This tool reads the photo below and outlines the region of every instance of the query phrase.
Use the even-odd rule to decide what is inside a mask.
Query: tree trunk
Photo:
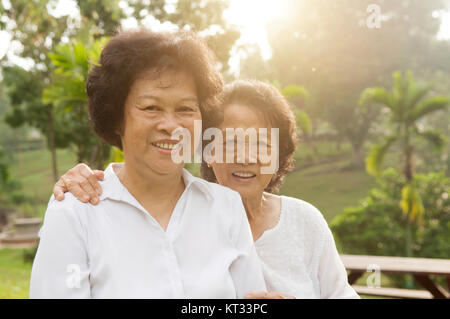
[[[404,153],[405,153],[405,163],[404,174],[407,181],[407,183],[408,183],[412,182],[413,178],[413,157],[412,159],[413,153],[413,146],[411,145],[406,145]]]
[[[336,141],[336,150],[339,154],[341,151],[341,139],[338,137]]]
[[[409,142],[409,135],[407,131],[405,133],[405,144],[404,148],[405,162],[404,173],[406,180],[406,184],[411,184],[413,180],[413,162],[412,164],[413,156],[412,158],[413,152],[413,146]],[[412,223],[410,219],[410,212],[406,215],[405,242],[405,251],[406,257],[413,257],[412,247],[413,243]],[[406,288],[410,289],[413,288],[414,284],[413,280],[411,276],[406,276]]]
[[[352,157],[352,167],[356,168],[360,168],[364,166],[364,157],[362,144],[354,144],[352,143],[353,154]]]
[[[49,121],[48,126],[48,136],[49,146],[51,154],[52,164],[52,169],[54,182],[57,182],[58,180],[57,159],[55,142],[54,121],[53,114],[53,110],[51,106],[50,105],[47,109],[48,121]]]

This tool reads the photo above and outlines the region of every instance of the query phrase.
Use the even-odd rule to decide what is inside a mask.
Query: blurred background
[[[67,170],[80,161],[101,170],[108,162],[120,160],[120,153],[101,142],[91,131],[87,115],[87,101],[84,84],[91,63],[95,63],[104,44],[116,31],[141,27],[157,30],[189,29],[199,32],[217,55],[224,78],[228,81],[238,78],[254,78],[274,84],[289,101],[297,119],[299,138],[295,169],[288,175],[280,193],[309,201],[321,211],[332,229],[340,253],[450,259],[449,151],[450,57],[450,0],[368,0],[130,0],[0,0],[0,298],[27,298],[30,272],[35,250],[35,238],[55,181]],[[404,276],[382,276],[382,286],[402,287],[414,285]],[[188,165],[191,172],[198,174],[198,166]]]

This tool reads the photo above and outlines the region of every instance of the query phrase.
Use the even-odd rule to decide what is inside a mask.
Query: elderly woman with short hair
[[[209,123],[210,127],[217,127],[223,131],[230,128],[259,129],[277,128],[279,136],[278,156],[279,160],[278,171],[271,174],[261,174],[262,168],[270,163],[250,160],[250,152],[246,152],[245,162],[239,163],[236,159],[231,163],[210,161],[205,158],[201,168],[202,175],[206,180],[226,186],[238,192],[241,196],[251,228],[257,251],[262,263],[268,291],[253,291],[245,296],[249,298],[360,298],[348,283],[346,271],[337,251],[331,231],[319,210],[309,203],[303,200],[275,194],[292,166],[297,143],[295,120],[287,102],[277,89],[272,86],[259,81],[246,81],[238,80],[226,86],[221,96],[223,118]],[[64,175],[55,186],[54,191],[55,196],[60,199],[64,197],[64,192],[71,191],[80,199],[95,201],[98,194],[91,189],[97,187],[97,178],[102,179],[100,171],[92,172],[85,164],[79,164]],[[259,140],[258,144],[266,143],[268,148],[273,150],[270,137],[263,141]],[[71,185],[65,184],[66,180],[71,180]]]
[[[64,201],[50,201],[40,233],[40,242],[32,269],[30,288],[30,298],[243,298],[248,291],[266,289],[261,267],[252,239],[251,232],[239,194],[225,187],[196,178],[183,169],[183,163],[174,163],[171,159],[172,147],[179,142],[171,139],[172,133],[179,128],[186,129],[192,134],[195,120],[204,120],[206,125],[218,113],[214,102],[222,87],[222,79],[215,67],[215,60],[205,44],[192,33],[155,33],[147,31],[121,33],[111,39],[101,53],[100,64],[91,70],[87,83],[90,116],[96,133],[110,144],[123,150],[125,162],[119,171],[110,164],[100,185],[103,191],[96,205],[81,202],[69,194]]]

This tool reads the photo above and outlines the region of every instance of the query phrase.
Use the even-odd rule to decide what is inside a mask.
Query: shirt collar
[[[208,200],[212,199],[211,190],[208,184],[210,184],[208,182],[200,178],[194,176],[187,170],[183,168],[183,177],[185,184],[187,190],[191,185],[197,187],[197,189],[201,191]]]
[[[102,200],[108,198],[115,200],[123,200],[124,192],[125,188],[114,171],[113,166],[121,163],[110,163],[106,169],[105,172],[103,181],[100,181],[100,185],[102,186],[102,193],[99,200]],[[208,200],[212,199],[211,190],[209,186],[208,187],[208,182],[200,178],[193,176],[190,172],[185,169],[184,168],[182,174],[186,189],[187,190],[192,187],[196,187]]]

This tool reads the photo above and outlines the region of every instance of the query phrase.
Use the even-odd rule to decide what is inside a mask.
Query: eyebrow
[[[162,100],[158,97],[150,94],[144,94],[137,97],[139,99],[153,99],[158,101]],[[197,98],[193,97],[184,97],[186,98],[182,98],[179,102],[193,102],[198,104],[199,103]]]

